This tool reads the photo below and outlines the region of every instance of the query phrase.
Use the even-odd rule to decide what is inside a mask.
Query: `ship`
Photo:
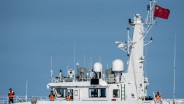
[[[159,91],[153,93],[153,96],[148,96],[148,89],[149,82],[148,77],[145,76],[144,69],[145,59],[144,50],[145,46],[146,46],[152,42],[152,38],[149,40],[144,39],[150,31],[155,22],[154,12],[156,0],[150,0],[150,4],[148,6],[148,13],[146,18],[144,22],[140,14],[134,14],[133,20],[128,18],[128,22],[133,31],[132,35],[130,35],[130,28],[127,28],[127,41],[116,41],[117,47],[122,50],[126,53],[128,57],[127,66],[127,71],[124,70],[124,66],[125,62],[123,62],[121,58],[112,61],[112,68],[106,69],[108,70],[103,70],[103,65],[99,62],[95,62],[92,68],[88,70],[84,67],[77,66],[77,70],[71,70],[73,69],[68,70],[68,77],[64,77],[62,70],[58,73],[60,75],[56,77],[53,76],[53,70],[51,67],[51,79],[47,86],[47,87],[54,92],[55,96],[53,102],[48,99],[41,99],[35,96],[29,99],[28,100],[27,96],[23,99],[19,98],[15,104],[184,104],[184,99],[177,99],[173,98],[167,99],[160,98],[160,100],[156,99],[156,94],[160,93]],[[70,94],[70,101],[66,98]]]

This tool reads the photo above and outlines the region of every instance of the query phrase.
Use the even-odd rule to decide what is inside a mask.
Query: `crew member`
[[[9,90],[8,96],[9,98],[9,104],[14,103],[14,102],[13,99],[14,101],[14,96],[15,94],[13,90],[12,89],[11,87]]]
[[[66,95],[66,100],[69,101],[71,100],[71,97],[69,91],[67,97]]]
[[[54,101],[55,95],[53,92],[54,91],[50,91],[49,97],[50,101]]]
[[[161,96],[159,92],[157,92],[155,96],[155,97],[157,101],[161,101]]]

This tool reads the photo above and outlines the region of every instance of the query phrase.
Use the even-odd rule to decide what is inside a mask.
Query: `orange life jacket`
[[[162,96],[158,95],[156,96],[156,100],[157,100],[161,101],[161,97]]]
[[[14,92],[12,91],[11,92],[10,91],[8,95],[9,97],[10,98],[14,98]]]
[[[66,98],[67,101],[70,101],[70,96],[69,94]]]
[[[50,94],[49,99],[50,97],[50,101],[54,101],[54,97],[56,97],[52,94]]]

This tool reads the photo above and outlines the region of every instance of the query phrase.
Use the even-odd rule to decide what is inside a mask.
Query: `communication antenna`
[[[90,69],[92,72],[92,63],[93,59],[92,58],[92,47],[91,45],[90,55],[91,53],[90,62]]]
[[[76,62],[75,57],[75,40],[74,43],[74,54],[73,52],[74,56],[74,72],[75,70],[76,63],[75,60]]]
[[[174,74],[173,78],[174,76],[173,85],[173,104],[175,104],[175,99],[174,101],[176,93],[175,90],[175,80],[177,79],[175,79],[176,65],[176,35],[175,33],[174,44],[174,73],[172,74]]]
[[[27,92],[28,88],[28,81],[26,81],[26,92],[25,99],[27,103],[27,97],[28,93],[27,95],[28,91]]]
[[[69,66],[67,64],[67,78],[68,76]]]
[[[51,82],[53,82],[53,68],[52,59],[52,55],[51,58],[51,71],[50,69],[51,73]]]
[[[84,65],[83,65],[85,68],[85,54],[83,55],[84,61]]]
[[[90,52],[89,63],[89,67],[88,74],[89,72],[89,77],[91,77],[92,72],[91,74],[92,70],[92,43],[91,46]]]

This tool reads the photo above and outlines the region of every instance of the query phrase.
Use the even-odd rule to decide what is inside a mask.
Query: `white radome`
[[[117,59],[113,61],[112,66],[113,64],[112,71],[123,71],[124,69],[124,65],[122,60],[118,59]]]
[[[102,70],[102,64],[100,62],[96,62],[94,65],[94,71],[97,72],[101,72]]]

